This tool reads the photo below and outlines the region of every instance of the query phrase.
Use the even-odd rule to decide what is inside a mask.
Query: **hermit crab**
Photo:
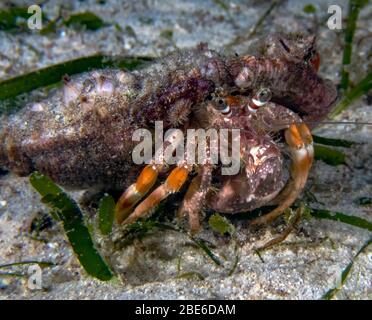
[[[206,207],[224,213],[246,212],[273,202],[279,205],[271,212],[252,221],[257,225],[274,219],[293,203],[304,188],[313,158],[312,136],[307,122],[319,121],[327,115],[336,97],[335,86],[318,76],[319,59],[313,36],[275,34],[268,37],[261,46],[249,55],[228,57],[221,55],[202,44],[194,49],[175,53],[134,72],[110,69],[83,74],[73,79],[65,75],[63,89],[54,91],[47,100],[32,103],[17,113],[2,118],[0,130],[0,166],[21,175],[28,175],[34,170],[38,170],[63,186],[79,188],[95,187],[125,189],[115,208],[117,223],[129,224],[150,213],[161,201],[187,184],[189,174],[193,176],[179,210],[179,217],[188,216],[191,231],[196,232],[200,227],[199,213]],[[147,129],[151,134],[159,120],[165,130],[178,129],[184,134],[191,129],[239,129],[238,170],[234,175],[220,174],[224,166],[220,161],[212,162],[215,147],[208,136],[204,148],[206,156],[202,164],[190,162],[186,156],[172,166],[168,163],[172,153],[151,159],[144,165],[133,164],[134,151],[139,142],[132,138],[136,130]],[[234,143],[234,137],[229,134],[218,143],[229,146]],[[169,174],[164,182],[155,188],[156,181],[165,174]],[[289,153],[290,170],[285,170],[286,153]],[[164,144],[173,143],[173,135]],[[193,147],[199,146],[201,142],[196,139]],[[284,151],[283,140],[287,146]]]

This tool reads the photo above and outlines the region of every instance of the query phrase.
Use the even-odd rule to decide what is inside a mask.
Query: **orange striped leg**
[[[148,213],[153,209],[163,200],[171,194],[179,191],[187,179],[189,172],[192,168],[191,166],[183,165],[179,166],[172,170],[165,182],[157,188],[146,198],[139,204],[136,208],[123,222],[125,224],[133,223],[139,218],[146,215]]]
[[[159,164],[153,162],[145,167],[140,174],[136,182],[126,189],[126,190],[121,196],[116,205],[115,209],[115,213],[116,221],[120,223],[127,219],[135,205],[148,193],[155,183],[157,179],[159,172],[166,167],[165,164],[168,163],[169,158],[160,158],[155,160],[161,160]],[[178,146],[182,141],[179,135],[175,134],[164,142],[164,149],[172,143],[176,143]],[[169,157],[172,155],[168,155]]]
[[[285,130],[285,138],[289,148],[292,159],[291,172],[291,178],[281,194],[285,196],[280,205],[276,209],[265,215],[253,220],[250,224],[263,224],[272,221],[284,212],[284,210],[291,206],[298,197],[305,185],[307,180],[309,171],[313,162],[314,152],[311,133],[308,127],[303,123],[299,124],[292,124],[289,128]]]
[[[148,191],[152,188],[156,181],[158,176],[158,174],[162,167],[161,165],[153,165],[149,164],[141,172],[136,182],[127,188],[121,196],[118,201],[115,208],[115,217],[117,222],[121,223],[128,217],[132,210],[135,205],[139,202],[142,197],[146,195]]]

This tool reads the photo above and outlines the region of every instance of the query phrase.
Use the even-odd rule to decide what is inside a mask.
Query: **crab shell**
[[[227,213],[234,213],[238,212],[249,211],[266,205],[275,198],[283,187],[285,182],[285,178],[283,166],[283,157],[280,149],[271,141],[267,139],[263,139],[259,142],[251,140],[245,144],[245,149],[241,155],[241,159],[243,163],[239,174],[231,176],[221,176],[218,184],[214,184],[219,190],[215,192],[210,192],[207,198],[207,206],[218,212]]]

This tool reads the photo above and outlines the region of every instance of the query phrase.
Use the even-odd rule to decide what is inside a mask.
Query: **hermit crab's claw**
[[[127,188],[125,192],[121,196],[118,201],[115,208],[115,217],[117,222],[121,223],[128,217],[131,212],[133,208],[137,203],[153,186],[157,179],[159,170],[159,166],[153,165],[147,165],[142,171],[139,176],[136,182]]]
[[[309,171],[313,162],[314,152],[311,133],[309,129],[303,122],[299,124],[292,124],[289,128],[285,130],[285,138],[290,150],[290,153],[292,157],[291,178],[287,185],[279,196],[282,200],[281,204],[271,212],[252,221],[252,224],[262,224],[271,221],[283,213],[297,198],[305,186],[308,176]]]
[[[139,218],[145,215],[152,210],[164,199],[171,194],[179,191],[187,179],[189,172],[192,168],[186,165],[182,165],[175,168],[169,175],[165,182],[157,188],[135,208],[135,210],[122,222],[125,224],[129,224],[135,222]]]

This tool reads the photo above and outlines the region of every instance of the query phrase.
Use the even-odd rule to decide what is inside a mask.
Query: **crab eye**
[[[261,89],[256,92],[258,93],[256,93],[248,104],[247,106],[249,110],[249,111],[254,113],[261,107],[267,104],[270,100],[272,95],[270,90],[267,88],[261,88]]]
[[[269,102],[272,96],[271,91],[267,88],[261,88],[252,99],[253,103],[258,107],[259,107],[263,106]]]
[[[215,103],[214,105],[215,109],[222,113],[223,114],[229,114],[231,110],[230,106],[228,105],[224,99],[220,98],[218,98]]]

